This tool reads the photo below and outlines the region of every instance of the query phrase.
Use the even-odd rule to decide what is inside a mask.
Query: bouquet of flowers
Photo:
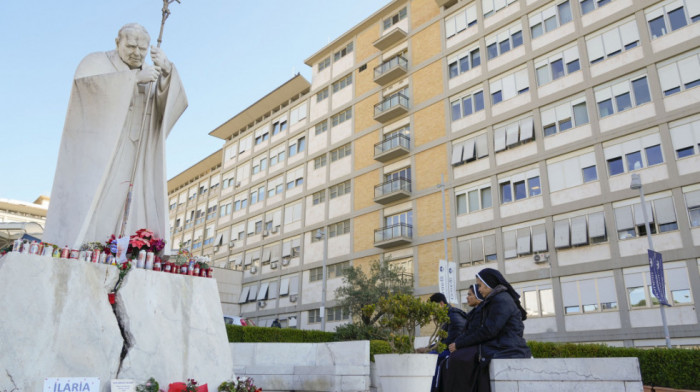
[[[241,377],[237,377],[235,381],[223,382],[218,388],[218,392],[262,392],[262,388],[259,388],[254,385],[253,380],[251,377],[241,379]]]
[[[163,390],[159,388],[159,384],[152,376],[151,378],[143,384],[136,386],[136,392],[164,392]]]
[[[134,259],[138,258],[139,252],[143,250],[157,254],[162,251],[165,245],[165,241],[161,238],[157,238],[151,230],[145,229],[139,229],[135,234],[130,236],[128,249],[127,252],[128,258]],[[105,248],[109,250],[113,254],[117,254],[116,245],[117,238],[112,234],[111,237],[107,240]]]

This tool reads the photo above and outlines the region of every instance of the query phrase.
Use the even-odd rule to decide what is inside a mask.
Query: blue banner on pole
[[[659,253],[652,250],[648,250],[648,255],[650,270],[650,277],[653,295],[658,299],[660,303],[667,306],[671,306],[668,302],[666,296],[664,272],[663,266],[662,255]]]

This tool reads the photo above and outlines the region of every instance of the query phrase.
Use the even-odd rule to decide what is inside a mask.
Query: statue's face
[[[125,30],[121,36],[116,39],[118,53],[123,62],[127,64],[132,69],[140,68],[141,67],[148,52],[148,48],[149,40],[148,36],[136,30],[131,29],[129,30]]]

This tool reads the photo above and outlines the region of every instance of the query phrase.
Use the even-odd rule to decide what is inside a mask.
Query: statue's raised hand
[[[144,83],[153,82],[157,81],[161,73],[160,67],[154,66],[143,65],[142,69],[136,75],[137,83]]]
[[[163,76],[167,77],[170,73],[172,69],[172,63],[168,59],[164,52],[159,48],[151,45],[151,58],[155,66],[160,67],[161,73],[162,71]]]

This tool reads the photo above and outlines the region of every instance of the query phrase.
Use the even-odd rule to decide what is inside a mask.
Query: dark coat
[[[522,319],[522,314],[519,308],[503,286],[499,285],[493,291],[481,304],[482,319],[477,329],[470,325],[467,331],[456,339],[455,344],[458,349],[470,346],[480,345],[480,356],[485,359],[498,358],[528,358],[532,355],[523,337],[524,327]]]
[[[479,328],[481,323],[483,310],[483,306],[484,302],[482,301],[467,314],[466,324],[462,334],[469,334],[473,332]]]
[[[463,332],[466,323],[467,315],[464,311],[458,308],[448,305],[448,315],[451,321],[447,324],[442,326],[443,330],[447,331],[447,337],[441,340],[443,344],[448,345],[454,342],[457,337]]]

